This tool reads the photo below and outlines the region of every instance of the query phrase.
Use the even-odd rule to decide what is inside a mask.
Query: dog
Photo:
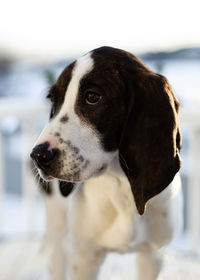
[[[47,194],[45,198],[47,206],[47,229],[44,248],[52,247],[52,261],[51,265],[52,279],[57,280],[65,279],[67,274],[69,280],[88,280],[97,279],[99,269],[108,252],[136,252],[138,264],[138,280],[152,280],[157,279],[161,268],[162,258],[161,249],[168,244],[181,229],[182,221],[182,209],[181,186],[179,175],[180,164],[181,136],[179,124],[179,113],[180,105],[169,83],[165,77],[148,69],[139,58],[128,52],[110,47],[100,47],[86,54],[66,67],[50,90],[47,97],[51,100],[51,105],[50,121],[40,135],[32,151],[31,156],[39,171],[41,178],[47,182]],[[66,249],[63,245],[63,239],[67,235]]]

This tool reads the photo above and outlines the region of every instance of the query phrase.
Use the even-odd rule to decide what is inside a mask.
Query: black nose
[[[35,162],[40,169],[46,169],[50,166],[57,156],[58,154],[58,150],[56,149],[50,149],[50,144],[47,142],[44,143],[36,146],[35,146],[32,151],[30,155],[31,157]]]

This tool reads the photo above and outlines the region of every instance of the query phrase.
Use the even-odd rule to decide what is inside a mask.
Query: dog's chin
[[[39,169],[39,173],[41,178],[45,181],[49,182],[53,180],[53,179],[57,179],[60,180],[74,183],[79,182],[83,182],[88,180],[91,178],[99,177],[100,176],[104,174],[107,168],[107,164],[103,164],[102,166],[92,170],[84,170],[80,173],[79,178],[70,176],[70,178],[68,174],[55,176],[48,174],[47,174],[43,171]]]

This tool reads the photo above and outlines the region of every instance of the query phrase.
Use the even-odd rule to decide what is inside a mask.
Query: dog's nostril
[[[36,162],[39,168],[43,168],[48,167],[57,156],[58,154],[58,150],[56,149],[49,149],[49,145],[50,146],[48,142],[43,143],[45,144],[41,144],[33,148],[32,152],[30,155],[32,159]]]

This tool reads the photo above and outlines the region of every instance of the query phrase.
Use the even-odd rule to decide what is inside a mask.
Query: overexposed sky
[[[0,50],[4,50],[16,54],[21,57],[25,57],[40,58],[49,60],[68,56],[72,56],[86,52],[96,47],[104,45],[110,45],[139,53],[148,50],[165,50],[181,47],[200,46],[200,0],[142,0],[138,1],[116,0],[103,0],[99,1],[85,0],[80,1],[74,0],[57,0],[53,1],[49,0],[0,0]]]

